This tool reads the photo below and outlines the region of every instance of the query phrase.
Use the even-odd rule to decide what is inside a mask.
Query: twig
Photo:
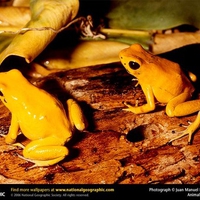
[[[19,34],[23,34],[29,31],[44,31],[49,30],[55,33],[59,33],[63,31],[63,30],[67,28],[71,25],[79,21],[84,20],[86,19],[84,17],[80,17],[76,19],[75,19],[69,23],[65,26],[61,28],[58,30],[55,29],[51,27],[47,27],[33,28],[23,28],[17,31],[12,31],[2,30],[1,29],[0,34],[12,34],[16,35]]]

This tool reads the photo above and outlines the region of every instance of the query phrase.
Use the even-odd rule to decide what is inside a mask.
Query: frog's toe
[[[137,114],[136,110],[134,109],[136,108],[130,105],[128,105],[127,108],[124,108],[121,110],[131,112],[135,114]]]
[[[0,136],[5,138],[6,136],[7,135],[1,134],[0,135]]]
[[[124,108],[121,110],[126,111],[132,112],[130,108]]]
[[[131,108],[134,107],[127,102],[123,102],[123,104],[128,108],[124,108],[124,110],[131,111],[130,107]]]
[[[23,149],[26,147],[22,144],[20,143],[19,143],[15,143],[11,145],[19,147]]]
[[[130,106],[127,102],[123,101],[122,103],[126,106],[128,106],[126,107]]]

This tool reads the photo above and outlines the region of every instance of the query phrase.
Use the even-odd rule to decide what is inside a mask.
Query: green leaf
[[[198,0],[110,0],[111,5],[110,10],[106,16],[108,19],[108,25],[110,28],[121,29],[126,29],[147,30],[162,30],[167,29],[181,25],[186,24],[192,25],[196,27],[196,28],[200,28],[200,4]]]

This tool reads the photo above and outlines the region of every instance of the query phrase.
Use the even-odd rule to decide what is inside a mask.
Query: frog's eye
[[[140,69],[140,66],[137,62],[131,61],[129,63],[129,67],[134,70],[138,69],[139,67]]]

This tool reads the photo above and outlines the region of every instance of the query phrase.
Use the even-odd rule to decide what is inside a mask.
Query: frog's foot
[[[124,108],[122,109],[123,111],[134,112],[132,110],[133,106],[132,106],[126,102],[123,102],[123,104],[128,108]]]
[[[16,146],[21,148],[24,149],[26,147],[20,143],[15,143],[13,144],[12,145],[12,146]]]
[[[6,136],[7,135],[1,134],[0,135],[0,136],[5,138]]]
[[[200,111],[199,111],[197,116],[194,122],[193,123],[189,123],[191,124],[187,127],[187,129],[181,132],[182,134],[172,139],[167,143],[170,144],[174,141],[183,137],[187,135],[189,135],[188,140],[188,144],[191,144],[192,138],[192,137],[194,133],[200,126]]]
[[[189,132],[187,128],[185,131],[181,132],[182,134],[174,138],[169,141],[168,140],[168,144],[170,144],[174,141],[179,139],[187,135],[189,135],[188,140],[188,144],[191,144],[192,136],[194,132]]]
[[[135,106],[133,106],[126,102],[123,102],[123,104],[128,108],[123,108],[124,111],[129,111],[134,113],[134,112],[138,105],[138,101],[137,100]]]
[[[28,169],[31,169],[37,167],[37,164],[32,160],[24,157],[19,154],[17,154],[18,157],[24,160],[29,162],[34,163],[34,165],[30,167],[26,168]]]
[[[26,168],[27,170],[32,169],[36,167],[46,167],[57,163],[64,158],[58,158],[50,160],[45,161],[43,160],[37,160],[25,158],[25,157],[18,154],[17,155],[18,157],[26,161],[33,163],[35,165],[29,166],[31,167]]]
[[[5,138],[5,142],[8,144],[12,144],[11,145],[15,143],[16,139],[15,135],[13,138],[13,135],[12,135],[8,133],[9,134],[4,135],[6,134],[0,134],[0,136]],[[22,134],[21,131],[18,135]],[[17,135],[16,134],[16,136],[17,136]],[[18,146],[19,146],[19,145],[18,144]]]
[[[29,159],[24,157],[19,154],[17,154],[18,157],[26,161],[33,163],[35,165],[33,165],[25,169],[27,170],[32,169],[36,167],[43,166],[48,166],[43,162],[48,162],[46,161],[40,161]]]
[[[19,147],[23,149],[26,147],[20,143],[13,143],[15,144],[10,144],[10,145]],[[6,135],[2,134],[0,134],[0,136],[4,137],[5,139],[6,137]]]
[[[147,104],[140,106],[138,106],[139,102],[139,101],[136,100],[135,106],[133,106],[126,102],[123,102],[125,106],[126,106],[128,107],[123,109],[124,111],[128,111],[133,113],[136,114],[140,114],[148,112],[154,109],[150,108],[152,107],[148,107],[150,106]]]
[[[137,81],[137,84],[136,82],[135,87],[139,86],[140,84],[137,78],[133,78],[132,81]]]

